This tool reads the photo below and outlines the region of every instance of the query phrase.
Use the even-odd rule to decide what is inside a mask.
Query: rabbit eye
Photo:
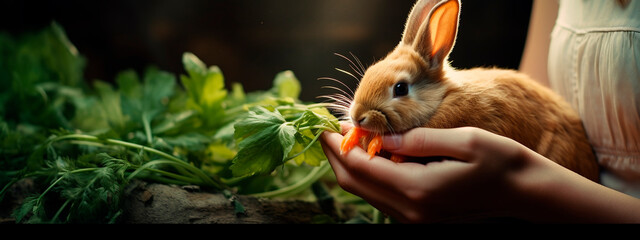
[[[394,93],[394,97],[399,97],[408,95],[409,91],[409,87],[407,83],[405,82],[400,82],[396,84],[395,83],[393,91]]]

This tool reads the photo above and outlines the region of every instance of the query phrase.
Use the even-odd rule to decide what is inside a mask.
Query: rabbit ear
[[[460,9],[460,2],[457,0],[446,0],[442,1],[434,0],[420,0],[414,7],[408,18],[402,41],[406,44],[410,45],[427,60],[431,62],[433,66],[442,66],[443,61],[447,57],[454,45],[457,33]]]
[[[440,0],[419,0],[413,7],[408,17],[403,35],[402,42],[408,45],[412,45],[423,22],[427,19],[428,15],[434,7]]]

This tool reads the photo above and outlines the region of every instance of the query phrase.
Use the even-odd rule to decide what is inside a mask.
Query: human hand
[[[338,153],[342,136],[336,133],[325,132],[322,140],[323,148],[336,175],[339,185],[348,191],[361,197],[381,211],[402,222],[434,222],[493,216],[501,216],[506,212],[510,212],[519,195],[513,185],[513,176],[527,165],[527,148],[513,140],[476,128],[467,127],[454,129],[439,129],[417,128],[399,136],[384,136],[382,148],[395,154],[418,157],[447,156],[446,160],[424,164],[410,162],[398,163],[379,157],[369,159],[369,155],[361,148],[355,148],[343,156]],[[343,123],[343,131],[347,131],[352,125]]]
[[[383,148],[395,154],[420,157],[445,156],[445,160],[423,164],[411,162],[397,163],[378,156],[371,159],[362,148],[356,147],[342,157],[339,152],[342,136],[336,133],[324,132],[322,138],[322,145],[341,187],[350,192],[359,196],[381,211],[401,222],[432,222],[473,220],[491,217],[507,217],[536,222],[626,223],[640,223],[640,199],[622,193],[594,182],[575,173],[510,139],[473,127],[450,129],[417,128],[398,136],[383,137]],[[342,123],[343,134],[353,126],[347,123]]]

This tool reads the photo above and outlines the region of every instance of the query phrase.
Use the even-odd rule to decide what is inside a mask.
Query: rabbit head
[[[460,7],[460,2],[456,0],[420,0],[413,7],[406,24],[402,39],[396,48],[383,59],[368,68],[361,80],[349,109],[349,114],[353,124],[369,131],[378,133],[401,132],[424,125],[436,110],[450,87],[453,83],[446,81],[446,73],[451,70],[447,62],[447,57],[453,48],[457,32]]]

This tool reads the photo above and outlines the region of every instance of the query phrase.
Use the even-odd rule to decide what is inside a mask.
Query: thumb
[[[471,152],[464,148],[466,139],[463,132],[459,129],[445,129],[423,128],[416,128],[400,135],[387,135],[383,136],[383,149],[393,153],[407,156],[420,157],[442,156],[451,157],[463,160],[469,159]]]

